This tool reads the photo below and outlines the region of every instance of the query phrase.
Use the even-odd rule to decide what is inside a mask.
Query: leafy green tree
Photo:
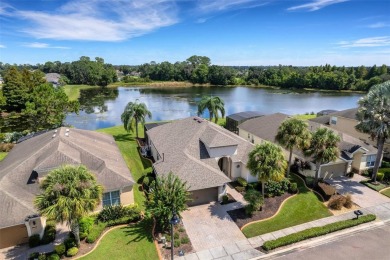
[[[288,166],[286,176],[287,177],[289,176],[290,168],[292,157],[293,149],[296,148],[302,150],[309,146],[310,142],[310,138],[311,136],[308,127],[307,123],[297,118],[291,118],[284,121],[279,127],[278,132],[275,138],[277,142],[278,142],[289,151],[289,155]]]
[[[245,193],[244,198],[249,204],[245,207],[245,210],[247,214],[252,215],[254,211],[260,210],[264,203],[264,198],[262,197],[260,192],[254,189],[250,189]]]
[[[195,83],[203,84],[208,82],[208,69],[207,65],[203,64],[200,64],[199,66],[195,68],[192,72],[191,80],[194,84]]]
[[[162,230],[166,230],[169,226],[169,221],[172,217],[173,210],[180,216],[181,212],[187,209],[187,202],[190,200],[187,183],[182,181],[179,177],[170,172],[167,176],[157,176],[157,179],[150,184],[151,191],[146,202],[146,212],[156,218],[157,223]]]
[[[383,152],[384,143],[390,137],[390,80],[381,84],[373,86],[365,97],[359,100],[359,108],[357,113],[357,117],[359,121],[358,125],[356,127],[357,130],[370,135],[373,140],[377,140],[377,145],[378,149],[374,166],[372,177],[373,181],[376,182],[377,173],[379,168]]]
[[[313,158],[316,164],[315,181],[315,185],[319,184],[318,183],[319,175],[320,174],[319,170],[321,164],[328,163],[337,159],[339,155],[339,151],[338,144],[340,141],[340,137],[331,130],[327,128],[318,128],[313,134],[312,132],[312,137],[310,141],[310,146],[304,151],[305,155],[310,156]]]
[[[287,166],[287,162],[284,158],[284,155],[281,147],[269,142],[265,142],[260,145],[256,145],[253,150],[249,154],[249,159],[247,163],[247,167],[250,171],[251,175],[256,176],[262,184],[262,194],[264,198],[264,183],[270,180],[279,181],[283,179],[286,171]]]
[[[212,97],[213,96],[203,96],[199,103],[198,104],[198,116],[201,116],[206,109],[209,111],[209,119],[210,121],[214,118],[215,123],[217,123],[219,118],[219,113],[221,113],[221,117],[224,118],[225,114],[224,102],[220,97],[216,96]]]
[[[103,187],[101,185],[97,184],[95,176],[89,172],[85,166],[76,166],[66,165],[50,172],[42,182],[40,186],[43,192],[35,197],[34,203],[40,214],[49,219],[53,219],[58,223],[67,223],[75,237],[78,246],[80,242],[79,233],[79,221],[82,217],[95,210],[102,198]]]
[[[151,118],[152,117],[152,113],[148,110],[146,104],[144,103],[140,103],[139,104],[138,99],[134,102],[129,102],[126,106],[121,116],[121,119],[124,125],[125,130],[128,132],[135,130],[133,125],[135,125],[136,136],[138,139],[138,124],[140,123],[144,124],[145,122],[145,118],[147,117]]]
[[[11,67],[5,72],[4,79],[4,83],[2,88],[3,94],[7,102],[5,107],[7,111],[11,112],[12,111],[20,112],[24,107],[26,101],[28,101],[28,88],[24,82],[22,75],[19,70],[15,67]]]
[[[6,99],[3,95],[3,93],[0,89],[0,113],[2,110],[2,106],[3,108],[6,104]]]
[[[27,119],[30,123],[34,130],[38,130],[62,125],[67,113],[70,112],[79,112],[79,105],[78,101],[68,101],[68,98],[63,89],[64,88],[59,87],[57,88],[48,83],[46,83],[35,87],[33,91],[30,96],[30,101],[26,102],[25,106],[26,108],[22,110],[22,113],[27,116]]]

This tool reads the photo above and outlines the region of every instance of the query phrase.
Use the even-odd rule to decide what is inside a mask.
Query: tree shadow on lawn
[[[138,242],[145,239],[150,242],[153,242],[153,238],[151,229],[153,224],[153,222],[149,219],[145,219],[137,223],[128,225],[128,226],[121,228],[124,232],[126,235],[126,237],[131,237],[131,239],[126,243],[129,244],[133,242]]]
[[[113,136],[115,140],[116,141],[123,142],[130,141],[128,142],[132,141],[136,141],[136,138],[132,136],[129,134],[116,134],[118,135],[113,135]]]

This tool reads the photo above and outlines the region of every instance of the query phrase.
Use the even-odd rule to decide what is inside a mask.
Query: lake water
[[[242,87],[216,87],[166,88],[136,87],[121,87],[117,88],[97,89],[81,90],[80,103],[83,111],[80,111],[79,115],[73,114],[68,115],[65,122],[74,126],[77,128],[93,130],[122,124],[120,117],[126,104],[131,101],[138,99],[146,104],[148,108],[154,116],[146,121],[169,120],[178,119],[196,115],[197,113],[197,103],[203,95],[208,95],[219,96],[224,100],[225,104],[226,115],[246,111],[259,111],[265,114],[269,114],[279,112],[291,115],[296,114],[303,114],[307,112],[317,112],[324,109],[330,109],[341,110],[356,107],[358,100],[363,94],[348,93],[310,92]],[[207,111],[203,116],[208,117]]]

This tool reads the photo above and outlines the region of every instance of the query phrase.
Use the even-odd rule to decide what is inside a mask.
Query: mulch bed
[[[264,204],[261,211],[258,211],[254,212],[252,216],[248,216],[245,212],[245,209],[243,208],[238,209],[230,211],[227,212],[235,223],[236,223],[239,228],[243,227],[246,224],[251,222],[268,218],[274,215],[278,210],[283,201],[295,194],[288,193],[286,193],[282,195],[269,198],[265,198],[264,203]]]
[[[179,251],[182,250],[185,254],[186,255],[194,251],[190,240],[189,243],[185,244],[181,244],[180,246],[176,247],[174,247],[174,256],[179,256]],[[158,243],[160,252],[161,252],[163,258],[166,259],[171,259],[171,242],[167,242],[166,244],[166,248],[162,243]],[[178,233],[179,235],[179,239],[177,240],[181,240],[181,238],[186,237],[188,238],[188,236],[185,229],[183,224],[182,223],[174,227],[174,233]],[[166,236],[164,237],[170,236],[170,232],[166,233],[168,234],[157,234],[157,237]],[[181,233],[179,230],[181,227]]]

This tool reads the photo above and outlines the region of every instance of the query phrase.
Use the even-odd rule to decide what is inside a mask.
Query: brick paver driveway
[[[192,207],[188,210],[182,213],[183,223],[195,251],[199,251],[233,243],[237,241],[246,239],[244,235],[230,217],[226,211],[231,209],[233,205],[231,204],[222,206],[218,203],[213,202],[209,204]]]
[[[342,194],[345,193],[351,193],[353,202],[364,208],[385,203],[390,202],[390,198],[387,197],[375,191],[360,183],[361,180],[365,180],[365,178],[359,175],[355,174],[352,179],[345,177],[339,177],[334,179],[326,180],[329,184],[336,187],[338,193]]]

